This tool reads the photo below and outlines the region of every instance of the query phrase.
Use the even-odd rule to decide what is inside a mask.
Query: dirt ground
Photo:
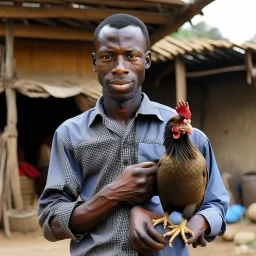
[[[46,256],[66,256],[70,255],[69,252],[69,241],[65,240],[53,243],[47,241],[43,238],[39,229],[35,231],[28,234],[12,233],[13,237],[11,240],[7,239],[3,232],[0,230],[0,255],[15,256]],[[204,248],[190,249],[191,253],[191,256],[218,256],[239,255],[236,251],[233,242],[224,242],[219,236],[214,242],[210,243]],[[256,224],[250,224],[234,224],[231,226],[240,231],[243,230],[250,230],[256,233]],[[256,256],[256,250],[252,254],[241,254],[246,255]]]

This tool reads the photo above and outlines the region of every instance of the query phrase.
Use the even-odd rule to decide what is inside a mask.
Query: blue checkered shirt
[[[142,94],[142,102],[134,117],[125,130],[106,116],[102,107],[103,99],[99,99],[95,107],[77,116],[66,121],[56,130],[53,141],[51,157],[46,187],[39,201],[39,221],[46,239],[56,241],[49,224],[53,217],[57,216],[58,221],[66,235],[71,239],[70,250],[72,256],[83,256],[87,255],[100,256],[134,256],[139,255],[131,249],[128,239],[128,232],[130,220],[130,209],[137,204],[129,203],[122,205],[111,214],[105,221],[89,233],[81,234],[73,234],[69,227],[69,220],[73,210],[80,202],[76,199],[80,197],[83,201],[87,201],[105,186],[114,181],[127,166],[146,161],[154,161],[159,159],[164,152],[163,141],[163,133],[165,124],[172,116],[177,114],[174,110],[166,106],[150,101],[146,94]],[[193,143],[203,154],[206,159],[209,173],[209,181],[204,202],[198,213],[206,218],[210,226],[210,233],[205,237],[209,242],[225,231],[225,215],[228,205],[229,197],[221,178],[209,140],[201,131],[194,129],[191,139]],[[157,256],[188,256],[188,251],[183,242],[179,237],[174,242],[173,248],[167,247],[161,251],[153,254]],[[158,197],[154,196],[146,206],[150,210],[160,214],[164,214]],[[181,213],[173,212],[170,217],[173,223],[181,222]],[[161,225],[156,229],[163,233]]]

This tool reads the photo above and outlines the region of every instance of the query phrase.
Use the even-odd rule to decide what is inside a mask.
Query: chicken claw
[[[183,240],[186,246],[188,246],[188,241],[185,235],[187,233],[189,233],[193,238],[194,234],[193,231],[192,231],[186,227],[187,220],[186,219],[182,221],[180,225],[172,225],[167,227],[173,230],[169,232],[168,232],[163,235],[164,238],[170,236],[171,236],[170,240],[169,241],[169,246],[172,247],[172,243],[175,238],[180,234],[181,234]]]
[[[168,223],[170,226],[173,226],[172,222],[170,221],[168,217],[169,217],[169,213],[165,213],[163,217],[159,219],[155,220],[153,220],[153,225],[154,227],[159,224],[162,223],[163,223],[164,230],[167,226]]]

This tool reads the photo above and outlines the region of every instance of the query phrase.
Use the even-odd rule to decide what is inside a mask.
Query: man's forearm
[[[101,190],[94,196],[91,199],[75,208],[70,218],[69,226],[71,230],[74,234],[82,234],[89,231],[93,229],[100,223],[115,209],[120,205],[121,201],[117,199],[110,185],[108,185]],[[57,218],[55,216],[50,224],[51,229],[56,239],[62,240],[66,238],[64,233],[61,227],[58,222]]]

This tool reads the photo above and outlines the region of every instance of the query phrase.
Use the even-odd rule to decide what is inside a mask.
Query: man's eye
[[[126,57],[128,59],[135,59],[139,56],[136,54],[127,54]]]
[[[103,56],[103,59],[112,59],[114,57],[111,55],[107,55]]]

